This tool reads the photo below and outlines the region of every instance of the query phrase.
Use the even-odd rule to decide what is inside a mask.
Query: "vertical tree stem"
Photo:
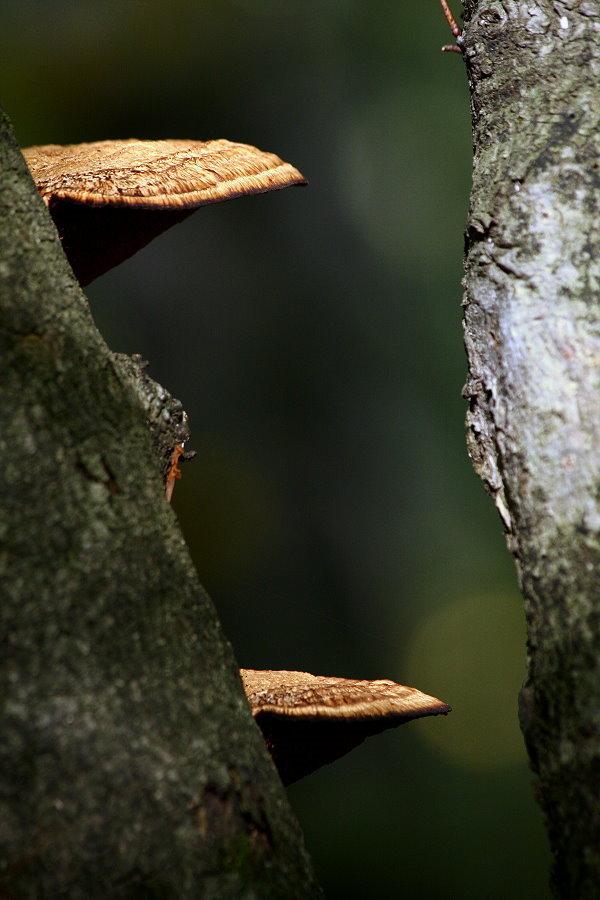
[[[469,451],[476,470],[496,503],[515,560],[524,597],[528,634],[528,677],[520,698],[520,717],[554,854],[553,888],[560,897],[597,897],[600,875],[600,386],[598,147],[600,109],[598,35],[600,9],[596,1],[565,2],[465,0],[465,54],[471,90],[474,152],[473,184],[467,235],[464,325],[469,371],[467,386]]]

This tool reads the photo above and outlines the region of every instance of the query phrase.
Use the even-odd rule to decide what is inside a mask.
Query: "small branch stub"
[[[462,30],[456,21],[450,9],[446,0],[440,0],[441,6],[445,17],[456,42],[455,44],[441,46],[442,52],[452,52],[463,53],[463,45]]]
[[[180,401],[175,398],[162,386],[149,377],[146,371],[147,363],[138,353],[131,356],[114,352],[113,359],[127,378],[144,410],[157,462],[165,488],[166,499],[170,503],[176,480],[181,477],[179,463],[195,456],[193,450],[190,454],[184,452],[185,443],[190,437],[187,415]]]

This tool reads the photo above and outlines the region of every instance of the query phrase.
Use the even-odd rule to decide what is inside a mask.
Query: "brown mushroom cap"
[[[451,709],[448,705],[415,689],[386,680],[366,681],[312,675],[308,673],[291,671],[258,671],[241,669],[240,673],[253,715],[261,730],[284,784],[289,784],[350,751],[367,737],[416,718],[449,713]]]
[[[204,142],[184,140],[142,141],[131,139],[119,141],[103,141],[73,145],[49,145],[26,148],[23,153],[38,189],[47,204],[55,222],[70,262],[81,283],[85,284],[134,253],[167,228],[180,221],[200,206],[248,194],[261,193],[307,182],[299,171],[273,154],[263,152],[249,145],[222,140]]]

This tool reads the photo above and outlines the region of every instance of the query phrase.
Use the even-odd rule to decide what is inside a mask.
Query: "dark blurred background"
[[[547,898],[547,847],[517,722],[517,695],[525,667],[523,615],[514,572],[496,512],[472,470],[465,450],[463,385],[466,369],[461,330],[461,264],[471,162],[468,94],[463,62],[439,49],[450,37],[437,0],[170,0],[69,0],[0,0],[0,93],[22,145],[133,137],[231,138],[277,153],[301,169],[311,185],[205,208],[86,289],[99,327],[113,350],[142,353],[150,362],[150,374],[182,400],[190,416],[197,459],[186,467],[173,501],[202,581],[212,595],[242,667],[290,668],[362,678],[387,677],[429,692],[453,705],[451,717],[416,722],[373,739],[345,758],[292,787],[289,792],[328,898]]]

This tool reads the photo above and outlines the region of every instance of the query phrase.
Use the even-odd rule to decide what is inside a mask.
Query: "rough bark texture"
[[[508,545],[515,557],[524,596],[528,631],[529,674],[520,699],[520,716],[554,853],[553,888],[560,897],[597,897],[600,883],[600,401],[600,328],[598,314],[598,131],[600,110],[598,37],[600,10],[597,0],[465,1],[465,54],[471,89],[474,144],[473,188],[467,236],[465,330],[470,373],[467,384],[469,448],[476,470],[493,497],[506,528]]]
[[[231,650],[221,632],[212,605],[198,583],[173,514],[167,503],[142,405],[122,363],[110,353],[93,324],[86,299],[73,278],[44,205],[39,198],[4,117],[0,119],[0,573],[0,895],[7,897],[249,897],[319,896],[299,830],[247,706]]]

